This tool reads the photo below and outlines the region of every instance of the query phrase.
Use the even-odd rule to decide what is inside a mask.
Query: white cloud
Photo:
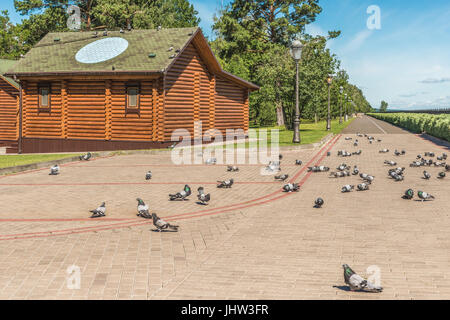
[[[358,32],[353,38],[353,39],[348,42],[344,47],[342,51],[344,54],[356,51],[361,48],[367,39],[372,35],[373,31],[369,29]]]

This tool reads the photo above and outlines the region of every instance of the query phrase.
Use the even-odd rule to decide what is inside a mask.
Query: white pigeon
[[[148,205],[146,205],[142,199],[138,198],[137,197],[138,204],[137,208],[138,212],[137,216],[139,216],[148,219],[152,218],[152,217],[149,212],[149,208]]]
[[[90,211],[92,214],[91,218],[94,218],[101,217],[105,216],[106,209],[105,202],[102,202],[102,203],[99,207],[94,210],[90,210]]]
[[[379,286],[377,286],[366,280],[359,275],[354,272],[347,264],[343,264],[344,274],[344,279],[346,284],[349,285],[351,291],[355,291],[376,292],[380,292],[384,289],[383,288]]]
[[[60,173],[60,169],[59,165],[53,165],[55,166],[51,167],[49,175],[58,175]]]

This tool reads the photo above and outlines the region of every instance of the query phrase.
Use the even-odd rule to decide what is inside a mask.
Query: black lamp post
[[[295,90],[296,100],[296,105],[294,123],[294,130],[293,143],[300,143],[300,135],[299,128],[300,122],[299,99],[299,62],[301,58],[302,50],[303,46],[301,42],[298,40],[294,40],[292,43],[290,52],[292,56],[296,63],[296,86]]]
[[[340,97],[339,101],[340,99],[339,114],[339,123],[342,124],[342,99],[343,89],[344,89],[341,85],[340,88]]]
[[[345,94],[345,104],[344,117],[344,121],[347,122],[348,120],[348,109],[347,111],[348,107],[347,105],[348,101],[348,94]]]
[[[328,107],[327,124],[327,131],[330,131],[331,129],[331,117],[330,102],[331,92],[331,88],[333,77],[330,73],[327,78],[328,90]]]

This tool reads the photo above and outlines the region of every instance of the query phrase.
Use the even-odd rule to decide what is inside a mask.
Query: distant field
[[[421,113],[370,113],[369,115],[381,120],[388,122],[411,131],[417,133],[425,132],[435,137],[450,141],[450,114],[443,114],[437,115]]]
[[[42,154],[36,155],[30,154],[32,155],[4,155],[0,156],[0,168],[3,168],[36,163],[62,159],[77,156],[77,154]]]

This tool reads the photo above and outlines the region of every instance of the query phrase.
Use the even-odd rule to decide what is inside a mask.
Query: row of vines
[[[370,113],[369,115],[381,120],[388,122],[416,133],[421,133],[425,132],[435,137],[450,141],[450,114],[442,114],[438,115],[428,114],[402,113]]]

